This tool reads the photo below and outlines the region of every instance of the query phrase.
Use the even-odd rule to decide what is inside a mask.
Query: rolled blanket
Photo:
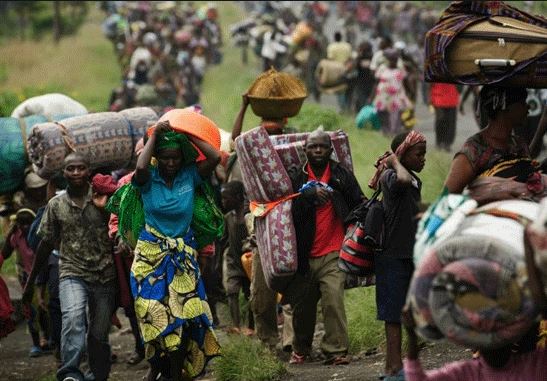
[[[50,118],[43,115],[32,115],[22,118],[0,118],[0,194],[10,193],[15,191],[21,187],[25,177],[24,173],[28,163],[28,158],[26,144],[27,137],[35,125],[49,121],[59,121],[74,115],[55,115]]]
[[[539,314],[527,285],[527,276],[524,259],[524,248],[523,235],[525,222],[534,219],[538,212],[538,204],[525,201],[503,201],[489,204],[478,209],[466,210],[463,218],[458,217],[458,223],[453,223],[448,233],[439,237],[421,253],[407,296],[407,303],[411,306],[419,335],[433,341],[445,337],[453,342],[470,347],[483,349],[500,347],[518,340],[531,326]],[[426,230],[422,230],[421,234],[431,234]],[[437,231],[445,227],[442,222]]]
[[[544,303],[547,302],[547,198],[544,198],[540,203],[540,209],[537,217],[526,229],[526,233],[533,253],[534,263],[540,274],[542,284],[544,288],[543,293]]]
[[[139,138],[143,136],[148,123],[157,121],[157,115],[151,108],[143,108],[126,109],[118,113],[108,112],[90,114],[66,119],[59,123],[45,123],[37,125],[33,128],[28,138],[28,144],[29,158],[33,165],[35,172],[42,177],[47,178],[51,177],[61,169],[64,158],[68,153],[77,150],[88,156],[92,169],[98,168],[119,169],[135,164],[134,148]]]

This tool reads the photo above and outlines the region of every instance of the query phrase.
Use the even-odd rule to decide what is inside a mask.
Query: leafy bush
[[[2,91],[0,94],[0,117],[9,117],[14,108],[21,102],[20,99],[16,93],[11,91]]]
[[[5,38],[9,38],[17,36],[25,38],[30,36],[35,39],[39,39],[52,34],[54,22],[54,2],[38,1],[4,1],[0,10],[3,22],[0,25],[0,35]],[[61,34],[66,35],[74,34],[84,22],[88,11],[89,5],[85,2],[60,2]]]
[[[320,105],[308,103],[304,103],[298,115],[290,119],[288,124],[292,127],[295,127],[299,130],[305,132],[314,130],[321,125],[323,126],[324,130],[331,131],[341,129],[346,129],[351,126],[351,122],[348,123],[348,118],[342,116],[334,110]]]
[[[83,2],[84,5],[81,11],[78,13],[71,11],[69,16],[67,9],[61,9],[61,35],[70,35],[76,33],[78,29],[83,23],[87,14],[87,5]],[[44,35],[53,31],[54,21],[52,12],[42,12],[40,13],[35,13],[32,18],[32,38],[39,39],[44,36]]]
[[[262,344],[258,340],[254,340],[244,336],[232,336],[225,346],[222,347],[223,355],[214,360],[213,368],[216,380],[221,381],[262,381],[277,380],[288,372],[283,364]]]

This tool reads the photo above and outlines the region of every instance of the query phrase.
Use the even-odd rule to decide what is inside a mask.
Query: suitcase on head
[[[448,82],[472,85],[480,85],[498,83],[506,86],[547,87],[547,20],[539,16],[532,16],[501,2],[488,1],[455,2],[445,11],[437,24],[426,35],[426,43],[425,79],[430,82]]]

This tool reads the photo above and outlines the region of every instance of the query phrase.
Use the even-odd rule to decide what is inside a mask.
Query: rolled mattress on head
[[[64,120],[60,123],[44,123],[34,126],[28,138],[28,145],[29,159],[33,165],[35,172],[42,177],[47,178],[61,170],[64,158],[71,152],[78,151],[89,157],[91,168],[107,168],[113,170],[129,166],[135,162],[134,148],[136,143],[144,134],[149,123],[157,122],[157,115],[152,109],[145,107],[124,110],[118,113],[110,112],[96,113],[74,117]]]
[[[431,340],[443,338],[465,346],[482,349],[497,348],[518,340],[532,325],[539,314],[527,284],[528,280],[525,264],[523,235],[525,223],[536,218],[539,210],[539,204],[526,201],[512,200],[492,203],[465,213],[466,217],[456,216],[457,224],[447,218],[438,229],[448,226],[451,230],[424,250],[418,261],[407,296],[407,301],[412,309],[418,332],[424,338]]]
[[[25,169],[29,163],[26,146],[28,137],[32,129],[35,125],[49,121],[61,121],[74,115],[55,115],[49,118],[43,115],[32,115],[22,118],[11,118],[13,117],[0,118],[0,194],[4,194],[13,192],[20,188],[23,182]]]

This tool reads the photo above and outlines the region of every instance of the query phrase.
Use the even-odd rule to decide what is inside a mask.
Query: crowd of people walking
[[[339,266],[340,251],[347,236],[350,214],[368,201],[354,173],[333,158],[333,136],[319,128],[306,135],[300,147],[305,158],[300,166],[287,170],[294,193],[290,210],[296,241],[297,270],[281,296],[268,284],[263,249],[256,236],[256,200],[250,199],[242,161],[233,146],[242,136],[243,121],[251,99],[244,93],[239,114],[234,116],[230,152],[220,152],[209,139],[184,132],[170,119],[157,122],[135,147],[136,167],[113,173],[96,173],[85,155],[74,151],[65,157],[61,175],[47,181],[31,173],[26,174],[22,198],[0,253],[0,264],[17,250],[17,264],[31,339],[30,357],[56,351],[59,381],[108,380],[113,358],[108,336],[112,325],[120,324],[115,311],[122,306],[129,320],[136,346],[127,363],[133,366],[145,359],[150,363],[146,380],[185,380],[203,376],[209,360],[223,353],[215,329],[255,337],[293,367],[318,358],[326,365],[344,366],[351,362],[344,296],[349,276]],[[390,145],[374,164],[376,170],[368,185],[381,196],[383,241],[374,266],[377,319],[384,322],[386,345],[383,381],[463,379],[525,380],[545,376],[546,351],[535,346],[539,319],[513,344],[480,352],[480,366],[468,361],[425,374],[420,364],[414,318],[407,297],[415,271],[413,256],[419,221],[428,208],[422,201],[422,181],[418,175],[426,166],[427,140],[410,121],[417,101],[431,105],[435,113],[436,148],[451,151],[454,140],[457,113],[461,108],[460,90],[455,84],[424,83],[422,46],[425,33],[439,17],[432,9],[403,2],[322,2],[305,2],[297,12],[280,2],[246,2],[249,11],[263,16],[234,25],[231,30],[244,52],[250,45],[262,60],[262,69],[276,68],[302,80],[316,101],[325,93],[335,93],[340,111],[357,114],[364,106],[373,105],[379,117],[381,133],[390,138]],[[176,108],[193,121],[212,124],[197,105],[207,65],[222,63],[222,41],[216,8],[212,4],[196,9],[190,5],[105,2],[104,32],[114,45],[123,74],[123,85],[112,93],[109,110],[116,111],[137,105],[156,106],[159,115]],[[485,124],[457,150],[444,183],[446,192],[457,195],[467,191],[479,203],[518,199],[540,201],[547,194],[534,146],[514,133],[526,122],[531,92],[524,88],[487,85],[469,90],[477,95],[477,119]],[[262,117],[259,126],[270,139],[280,134],[289,140],[295,130],[287,126],[287,118]],[[331,12],[341,21],[331,38],[325,35],[324,26]],[[319,305],[324,331],[318,351],[313,348]],[[527,262],[531,280],[536,286],[545,270]],[[409,356],[405,361],[402,348],[403,325],[409,333]],[[221,320],[216,307],[220,301],[228,304],[229,322]],[[494,175],[508,180],[502,187],[488,187]],[[528,367],[519,375],[511,358],[518,358]],[[0,337],[12,330],[7,321],[0,319]],[[546,306],[545,294],[534,293],[536,305]],[[240,293],[249,307],[247,315],[241,311]],[[495,303],[476,299],[468,304]],[[85,358],[89,371],[81,370]]]
[[[191,3],[179,8],[174,2],[155,3],[151,2],[103,2],[107,17],[103,24],[103,32],[112,42],[122,73],[122,84],[112,91],[109,103],[110,111],[117,111],[138,105],[152,107],[160,114],[176,106],[184,107],[199,103],[203,78],[208,66],[220,64],[222,60],[221,48],[223,44],[217,9],[212,3],[198,8]]]

